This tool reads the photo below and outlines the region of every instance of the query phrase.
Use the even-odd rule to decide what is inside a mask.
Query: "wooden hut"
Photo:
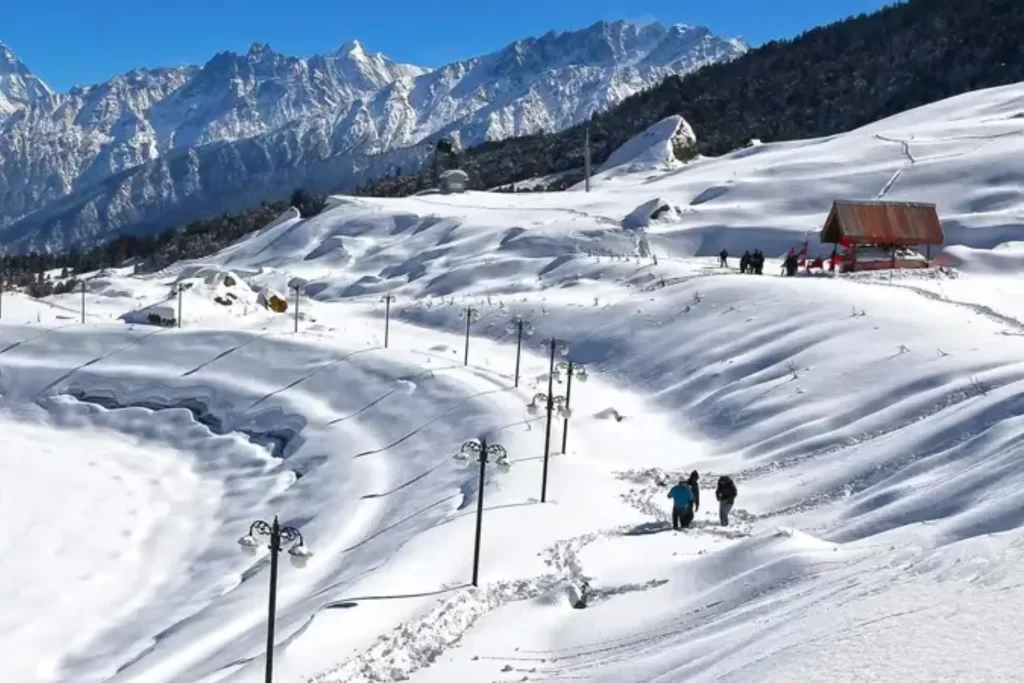
[[[850,201],[836,200],[820,233],[821,242],[835,244],[834,254],[838,254],[842,272],[894,268],[922,268],[930,265],[932,247],[944,244],[944,236],[935,204],[880,201]],[[925,249],[925,256],[919,253],[921,247]],[[839,254],[838,247],[843,247],[843,253]]]

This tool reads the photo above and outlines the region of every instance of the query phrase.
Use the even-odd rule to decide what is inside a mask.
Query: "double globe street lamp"
[[[478,494],[472,582],[473,587],[478,586],[479,566],[482,532],[482,521],[484,505],[485,477],[488,463],[492,461],[499,472],[504,473],[508,472],[511,466],[505,447],[498,444],[488,444],[485,438],[466,442],[453,458],[457,465],[467,468],[475,458],[479,465]]]
[[[517,342],[516,359],[514,379],[514,387],[518,388],[519,384],[522,343],[524,336],[528,336],[532,335],[534,331],[530,322],[522,317],[516,316],[507,324],[506,330],[509,334],[513,333],[517,334]]]
[[[541,502],[546,502],[546,496],[550,450],[552,414],[558,405],[559,414],[566,420],[571,416],[571,412],[568,408],[564,397],[555,397],[553,384],[555,375],[555,362],[556,352],[566,357],[569,352],[569,344],[565,341],[553,337],[544,341],[543,345],[549,349],[549,360],[548,389],[547,393],[537,393],[527,407],[530,414],[536,414],[539,410],[539,403],[544,402],[547,414],[543,466]]]
[[[293,565],[300,568],[305,566],[312,554],[305,544],[301,533],[296,527],[280,525],[276,515],[271,524],[261,520],[252,523],[247,535],[240,538],[238,542],[244,552],[251,555],[256,555],[261,547],[270,547],[270,583],[269,590],[265,682],[272,683],[278,559],[283,543],[290,543],[288,554]]]
[[[566,377],[566,390],[564,404],[565,410],[570,412],[570,415],[564,416],[563,421],[562,446],[561,453],[567,454],[567,443],[569,423],[569,416],[571,416],[570,403],[573,377],[575,377],[581,382],[585,382],[589,377],[585,365],[571,361],[560,362],[556,365],[555,372],[555,380],[562,383],[562,372]]]

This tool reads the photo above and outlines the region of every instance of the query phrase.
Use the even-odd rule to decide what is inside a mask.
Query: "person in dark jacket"
[[[721,476],[718,481],[716,492],[716,498],[719,502],[720,521],[722,526],[728,526],[729,521],[728,518],[737,496],[737,488],[729,476]]]
[[[691,472],[687,481],[693,495],[693,512],[695,513],[699,511],[700,500],[699,481],[700,477],[698,472],[695,470]]]
[[[764,259],[764,255],[760,250],[756,250],[752,256],[752,265],[754,273],[760,275],[763,273]]]
[[[785,261],[784,266],[785,272],[787,276],[791,277],[795,276],[798,270],[799,264],[797,256],[794,254],[790,254]]]
[[[740,259],[740,273],[746,274],[750,270],[751,260],[751,255],[748,249],[743,254]]]
[[[687,528],[692,521],[693,517],[693,512],[692,505],[694,496],[691,489],[685,480],[680,480],[668,493],[668,498],[673,499],[673,506],[672,517],[673,529]]]
[[[720,262],[720,266],[724,268],[728,268],[728,254],[727,250],[723,248],[719,254]]]

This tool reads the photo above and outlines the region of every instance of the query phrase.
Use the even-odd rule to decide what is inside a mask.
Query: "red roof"
[[[944,243],[944,236],[935,205],[922,203],[874,201],[846,201],[836,200],[819,235],[823,243],[905,245],[940,245]]]

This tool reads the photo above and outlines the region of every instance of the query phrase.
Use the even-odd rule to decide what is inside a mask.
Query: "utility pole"
[[[470,337],[470,330],[472,322],[479,319],[479,311],[472,306],[468,306],[459,314],[466,318],[465,343],[464,362],[464,366],[468,366],[469,347]]]
[[[543,467],[541,500],[542,504],[546,502],[547,483],[548,477],[548,464],[550,452],[551,432],[552,413],[554,409],[553,380],[555,361],[555,355],[558,344],[558,340],[553,337],[550,341],[550,357],[548,379],[548,390],[546,400],[546,410],[547,414],[544,451],[543,456]]]
[[[86,303],[85,299],[86,293],[86,284],[83,278],[82,283],[81,292],[81,324],[85,324],[85,313]]]
[[[385,320],[384,343],[384,349],[388,348],[389,342],[389,333],[390,311],[391,302],[395,300],[395,296],[391,294],[387,294],[382,298],[385,302]]]
[[[299,295],[300,289],[306,286],[308,282],[302,278],[298,277],[293,277],[288,281],[287,286],[295,290],[294,315],[294,333],[297,334],[299,326],[299,317],[300,313],[299,308]]]
[[[517,389],[519,385],[521,358],[522,340],[524,332],[525,321],[521,318],[517,322],[517,340],[516,361],[514,377],[514,385]]]
[[[570,407],[572,383],[574,376],[580,381],[586,381],[589,375],[585,367],[581,364],[569,361],[561,365],[567,371],[567,380],[563,418],[562,447],[561,452],[567,455],[567,443],[569,427],[569,419],[571,415],[571,405]]]
[[[182,321],[182,287],[180,282],[177,287],[177,302],[178,308],[177,323],[177,327],[181,329]]]
[[[590,129],[588,124],[585,133],[584,159],[585,169],[585,191],[590,193],[591,162],[590,139]]]

